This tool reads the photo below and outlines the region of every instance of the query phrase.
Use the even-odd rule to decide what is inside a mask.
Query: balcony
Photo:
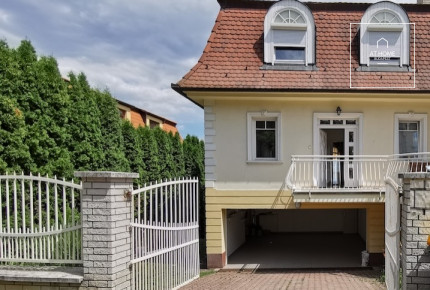
[[[286,178],[286,185],[293,193],[295,202],[381,202],[385,200],[385,182],[391,182],[397,186],[401,185],[397,174],[408,172],[425,172],[430,169],[430,153],[418,153],[416,154],[388,155],[350,156],[333,156],[317,155],[307,156],[303,155],[297,156],[292,156],[292,162]]]

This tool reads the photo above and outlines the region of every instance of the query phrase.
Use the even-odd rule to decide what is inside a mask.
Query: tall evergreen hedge
[[[139,173],[140,177],[135,182],[139,185],[176,177],[191,176],[200,178],[202,193],[204,181],[204,143],[194,136],[187,136],[183,141],[178,134],[167,133],[158,128],[153,130],[146,127],[135,128],[127,121],[121,121],[115,100],[108,91],[101,91],[90,87],[83,72],[77,75],[70,73],[67,80],[61,77],[55,57],[38,56],[30,41],[25,40],[16,48],[10,48],[4,40],[0,42],[0,173],[13,171],[54,176],[72,178],[75,170],[131,171]]]

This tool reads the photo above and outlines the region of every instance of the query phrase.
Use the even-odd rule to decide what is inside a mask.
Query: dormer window
[[[315,28],[313,16],[309,9],[303,4],[294,0],[285,0],[276,3],[271,7],[266,15],[264,27],[264,59],[265,63],[273,65],[277,64],[290,65],[299,65],[306,66],[315,64]]]
[[[409,20],[407,15],[403,8],[398,5],[391,2],[380,2],[370,6],[362,17],[360,29],[360,64],[365,66],[382,67],[398,67],[409,66]]]

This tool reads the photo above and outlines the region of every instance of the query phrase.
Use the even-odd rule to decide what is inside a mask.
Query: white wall
[[[230,215],[227,211],[227,256],[231,255],[234,251],[238,249],[245,241],[245,211],[239,211],[235,213]]]
[[[417,113],[425,113],[430,112],[430,102],[396,102],[393,95],[393,99],[382,102],[363,100],[348,101],[344,99],[337,101],[274,101],[231,101],[219,100],[210,105],[215,119],[209,124],[214,126],[217,135],[211,137],[214,157],[213,170],[216,177],[213,187],[221,190],[225,189],[238,190],[248,189],[252,190],[279,189],[283,182],[290,166],[291,155],[313,155],[313,113],[334,113],[337,106],[341,107],[343,113],[363,113],[363,119],[362,126],[363,130],[362,147],[362,154],[369,155],[382,155],[394,153],[394,113],[407,113],[411,111]],[[272,112],[280,112],[282,116],[281,137],[281,163],[253,163],[247,162],[247,121],[246,116],[247,112],[260,112],[265,110]]]

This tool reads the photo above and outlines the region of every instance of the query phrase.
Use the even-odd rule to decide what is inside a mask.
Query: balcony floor
[[[266,234],[262,237],[254,238],[248,241],[232,254],[228,258],[227,264],[223,269],[240,269],[244,268],[251,269],[292,269],[325,268],[348,268],[361,267],[361,251],[365,250],[366,246],[362,239],[356,234],[328,233],[285,233],[281,234]]]

